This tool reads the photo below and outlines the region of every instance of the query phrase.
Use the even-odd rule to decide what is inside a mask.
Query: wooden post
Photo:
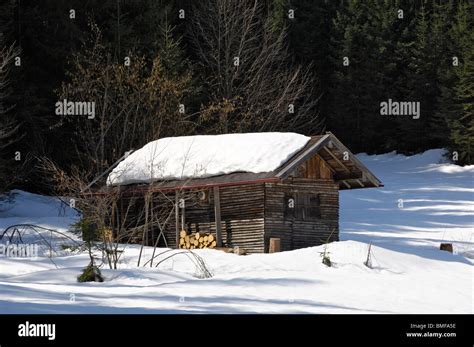
[[[221,219],[220,199],[219,188],[219,187],[215,187],[213,188],[214,198],[215,220],[216,228],[216,246],[218,247],[222,247],[222,240]]]
[[[179,248],[179,232],[180,234],[179,225],[179,195],[177,190],[175,193],[175,225],[176,243],[176,248]]]
[[[280,252],[280,238],[270,238],[269,249],[269,253],[273,253]]]
[[[181,230],[186,230],[185,213],[185,203],[183,200],[183,205],[181,209]]]

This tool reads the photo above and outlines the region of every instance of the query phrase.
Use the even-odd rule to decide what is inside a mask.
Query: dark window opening
[[[286,194],[284,204],[285,202],[285,218],[295,218],[299,220],[310,220],[321,219],[320,194],[302,193],[294,193],[292,194]]]
[[[293,194],[285,194],[284,201],[284,207],[285,205],[284,212],[285,210],[284,215],[285,219],[291,219],[295,217],[296,202],[295,195]]]

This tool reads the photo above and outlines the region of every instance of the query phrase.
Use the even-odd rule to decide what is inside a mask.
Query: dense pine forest
[[[45,171],[50,162],[67,172],[76,172],[91,181],[133,148],[137,149],[153,139],[170,136],[240,132],[293,131],[308,135],[331,131],[354,152],[383,153],[391,151],[412,154],[433,148],[449,148],[451,160],[460,165],[472,164],[474,157],[472,145],[474,134],[474,4],[469,1],[346,0],[330,1],[298,0],[187,0],[116,0],[98,1],[76,0],[4,0],[0,7],[0,190],[19,187],[33,191],[52,192],[53,185]],[[95,103],[94,115],[58,114],[58,104],[64,100]],[[392,101],[419,104],[419,114],[383,114],[381,105]]]

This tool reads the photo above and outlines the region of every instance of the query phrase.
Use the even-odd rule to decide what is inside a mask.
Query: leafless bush
[[[164,66],[163,58],[158,54],[151,62],[133,52],[129,52],[126,56],[128,62],[113,60],[107,48],[103,43],[101,31],[95,24],[91,23],[91,34],[81,51],[75,53],[71,60],[71,67],[67,74],[68,78],[57,93],[60,101],[95,102],[95,115],[93,119],[82,116],[63,116],[58,125],[66,125],[76,130],[71,140],[77,156],[76,165],[93,172],[99,173],[106,169],[122,156],[124,152],[134,148],[139,148],[145,144],[160,137],[183,135],[192,132],[194,124],[185,112],[180,112],[180,106],[190,92],[191,76],[190,71],[185,71],[180,74],[171,74]]]
[[[167,246],[167,240],[164,232],[178,207],[176,199],[188,200],[192,195],[183,191],[171,195],[160,191],[159,184],[149,184],[143,185],[135,191],[113,186],[105,186],[100,189],[92,189],[90,185],[84,178],[88,176],[74,169],[72,174],[66,173],[55,165],[51,160],[43,158],[40,162],[41,170],[50,177],[52,190],[54,188],[57,194],[68,197],[67,202],[80,210],[82,214],[82,219],[78,226],[78,230],[82,232],[84,238],[86,234],[92,234],[88,238],[93,239],[92,245],[101,251],[103,260],[111,269],[116,269],[126,244],[133,243],[141,244],[137,265],[142,264],[143,250],[145,246],[153,246],[153,251],[150,259],[146,263],[152,266],[160,239]]]
[[[321,123],[315,111],[316,101],[314,97],[313,89],[316,84],[315,78],[310,71],[310,67],[292,65],[285,45],[286,29],[276,31],[262,3],[255,0],[210,0],[193,2],[193,13],[188,33],[193,43],[200,63],[207,74],[206,81],[211,94],[210,102],[202,108],[201,121],[213,131],[224,133],[232,132],[287,131],[318,132]]]
[[[156,255],[155,255],[143,265],[145,266],[149,263],[152,264],[154,259],[159,257],[165,254],[168,255],[162,259],[156,263],[155,267],[157,267],[166,261],[176,256],[181,255],[185,255],[195,266],[196,271],[195,276],[199,278],[211,278],[213,275],[203,258],[194,252],[190,250],[182,250],[178,251],[172,250],[168,250]],[[167,253],[171,253],[172,254],[167,254]]]
[[[18,55],[20,51],[14,44],[9,46],[5,45],[4,40],[3,33],[0,33],[0,191],[2,191],[9,182],[7,182],[7,177],[9,177],[12,170],[13,162],[13,153],[4,156],[2,152],[22,137],[19,133],[20,124],[14,121],[13,117],[8,114],[13,109],[14,105],[6,105],[10,92],[9,84],[10,85],[9,75],[13,62],[14,57]]]

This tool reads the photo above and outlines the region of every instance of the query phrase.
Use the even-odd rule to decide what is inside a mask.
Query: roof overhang
[[[351,189],[375,187],[379,187],[383,186],[380,180],[344,145],[337,138],[334,134],[328,131],[325,135],[313,136],[307,145],[282,166],[274,172],[275,177],[284,179],[292,175],[298,167],[314,155],[319,155],[328,165],[333,173],[334,179],[338,183],[341,190],[346,189]]]

